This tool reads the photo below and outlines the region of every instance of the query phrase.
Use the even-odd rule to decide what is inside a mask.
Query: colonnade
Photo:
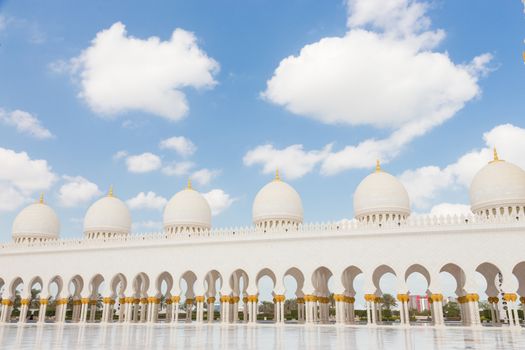
[[[319,267],[306,276],[297,268],[291,268],[278,275],[268,268],[250,274],[240,269],[224,276],[216,270],[211,270],[200,278],[193,271],[186,271],[176,280],[171,273],[149,274],[141,272],[130,278],[121,273],[109,277],[98,274],[86,280],[78,274],[68,279],[58,276],[45,280],[38,276],[29,279],[28,284],[19,276],[6,284],[0,278],[0,286],[6,286],[2,296],[0,322],[11,322],[16,295],[23,295],[17,306],[19,312],[18,323],[27,322],[30,305],[38,305],[38,323],[46,322],[46,313],[50,303],[55,303],[54,322],[92,323],[97,322],[144,323],[167,322],[219,322],[224,324],[247,323],[253,324],[258,321],[260,297],[258,283],[262,277],[269,277],[273,283],[273,321],[278,324],[288,323],[285,307],[287,298],[285,294],[284,277],[291,276],[296,280],[295,298],[297,314],[293,322],[305,324],[365,324],[372,326],[389,323],[383,321],[383,292],[379,286],[379,279],[388,272],[405,278],[397,278],[399,292],[395,295],[399,312],[398,325],[410,327],[410,296],[406,283],[407,277],[414,272],[422,274],[428,281],[427,297],[431,323],[437,327],[445,326],[444,303],[448,302],[440,291],[436,273],[431,274],[420,265],[413,265],[402,271],[396,270],[382,264],[367,275],[355,266],[348,267],[340,274],[340,278],[325,267]],[[492,325],[500,327],[502,319],[511,327],[520,327],[518,307],[525,309],[525,296],[519,297],[518,292],[525,294],[525,261],[513,273],[517,277],[519,288],[512,293],[504,282],[496,286],[495,276],[500,276],[500,282],[506,278],[494,265],[483,263],[475,270],[486,277],[488,301]],[[437,271],[450,273],[457,283],[456,295],[462,325],[476,327],[481,325],[479,298],[471,273],[467,273],[457,265],[447,264]],[[358,318],[355,306],[357,293],[354,288],[355,277],[364,273],[364,299],[362,304],[367,317]],[[36,301],[30,294],[36,282],[42,287],[41,295]],[[57,284],[56,296],[49,296],[49,287],[51,283]],[[181,291],[181,281],[185,282],[185,288]]]

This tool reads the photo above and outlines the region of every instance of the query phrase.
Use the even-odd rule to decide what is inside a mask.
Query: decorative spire
[[[108,193],[108,197],[112,197],[114,196],[113,185],[110,185]]]
[[[494,161],[498,161],[499,159],[496,147],[494,147],[493,152],[493,159]]]
[[[275,177],[275,181],[279,181],[281,180],[279,172],[279,171],[278,167],[276,170]]]
[[[40,204],[44,204],[44,193],[41,193],[40,196],[39,202]]]
[[[380,172],[381,171],[380,160],[376,160],[376,165],[375,170],[376,172]]]
[[[188,178],[187,188],[189,189],[193,189],[192,188],[191,178]]]

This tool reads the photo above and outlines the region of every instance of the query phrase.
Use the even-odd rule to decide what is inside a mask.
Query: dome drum
[[[517,215],[525,210],[525,171],[518,166],[508,162],[499,159],[496,151],[494,149],[494,159],[483,167],[473,178],[470,188],[470,194],[471,210],[475,214],[486,218]]]
[[[163,226],[165,234],[173,235],[186,233],[191,234],[204,232],[211,229],[211,209],[208,202],[203,195],[191,187],[191,182],[188,182],[188,187],[174,195],[169,201],[164,209],[163,220]]]
[[[86,213],[84,220],[84,236],[88,239],[98,239],[120,237],[128,236],[131,230],[132,221],[130,213],[128,208],[124,202],[113,195],[113,192],[110,188],[108,195],[98,200],[90,206]]]
[[[395,177],[381,169],[379,163],[376,166],[376,171],[366,177],[361,182],[358,186],[355,192],[353,201],[355,218],[360,221],[373,223],[394,222],[401,223],[405,221],[411,213],[408,193],[402,183]]]
[[[294,188],[280,179],[278,172],[276,172],[276,176],[274,180],[264,186],[257,194],[254,200],[252,210],[253,224],[259,229],[270,229],[280,227],[297,227],[303,223],[303,210],[301,198]]]
[[[58,217],[52,208],[45,204],[42,196],[39,202],[31,204],[22,210],[16,217],[13,223],[12,232],[13,241],[17,243],[30,243],[41,242],[51,240],[55,240],[59,238],[60,224]]]

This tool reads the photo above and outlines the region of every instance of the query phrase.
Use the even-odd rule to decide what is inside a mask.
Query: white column
[[[174,310],[175,308],[174,315],[174,319],[175,323],[177,323],[179,319],[179,307],[180,297],[178,296],[174,297],[172,297],[172,300],[174,300]]]
[[[89,298],[82,298],[81,300],[80,319],[80,323],[86,323],[87,319],[87,315],[89,303]]]
[[[207,300],[208,309],[207,312],[207,320],[209,323],[213,322],[214,316],[214,309],[215,297],[209,297]]]
[[[40,307],[39,312],[38,323],[44,323],[45,321],[47,307],[48,301],[48,299],[41,299],[40,302]]]

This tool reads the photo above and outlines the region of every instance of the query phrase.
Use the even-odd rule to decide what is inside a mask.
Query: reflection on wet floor
[[[24,326],[4,325],[0,327],[0,349],[164,349],[168,348],[215,349],[276,349],[280,350],[329,349],[478,349],[525,349],[525,330],[448,328],[438,329],[424,327],[407,329],[391,327],[385,328],[316,326],[309,327],[290,325],[283,326],[265,325],[248,326],[194,325],[120,325],[37,325],[33,324]]]

